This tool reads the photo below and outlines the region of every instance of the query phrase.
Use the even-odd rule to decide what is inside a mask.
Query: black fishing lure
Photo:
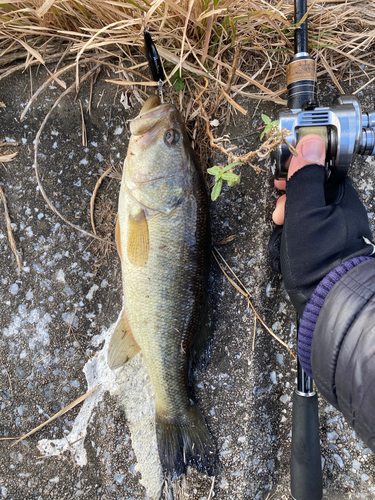
[[[144,39],[146,56],[148,61],[153,80],[157,82],[163,81],[165,80],[165,76],[159,55],[155,45],[152,39],[150,34],[146,28],[144,31]]]

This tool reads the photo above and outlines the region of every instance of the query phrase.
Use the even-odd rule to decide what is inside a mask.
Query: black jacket
[[[328,294],[319,315],[312,340],[311,357],[312,370],[316,384],[323,397],[343,414],[348,424],[352,426],[360,438],[375,452],[375,260],[369,260],[358,265],[344,275],[333,287]]]

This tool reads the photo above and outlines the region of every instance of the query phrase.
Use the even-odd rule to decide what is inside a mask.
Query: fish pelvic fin
[[[140,348],[134,338],[125,314],[123,313],[116,326],[110,341],[108,353],[108,364],[111,369],[114,369],[124,364],[135,356],[140,350]]]
[[[185,413],[177,417],[169,417],[157,411],[155,418],[156,432],[159,455],[163,471],[168,479],[174,480],[184,474],[188,465],[195,467],[199,472],[211,476],[216,475],[219,471],[216,449],[204,420],[199,410],[195,404],[191,404]]]
[[[128,227],[127,254],[130,262],[137,267],[144,267],[147,263],[149,255],[149,235],[148,224],[144,210],[142,210],[135,216],[131,215],[129,216]]]

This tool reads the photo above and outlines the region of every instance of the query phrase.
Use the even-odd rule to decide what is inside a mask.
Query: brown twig
[[[236,47],[234,58],[228,81],[222,92],[217,99],[212,109],[209,114],[214,117],[217,110],[221,102],[223,101],[224,97],[228,97],[228,93],[232,85],[236,72],[240,58],[242,48],[242,44],[238,43]]]
[[[81,396],[64,408],[58,412],[53,416],[49,419],[38,426],[26,434],[22,436],[14,443],[10,446],[12,447],[28,437],[38,431],[51,422],[55,420],[72,409],[74,407],[82,402],[90,396],[101,384],[99,384],[85,394]]]
[[[291,152],[295,156],[299,155],[294,148],[286,139],[290,132],[285,129],[280,132],[276,126],[267,134],[267,139],[257,150],[249,152],[243,155],[235,155],[233,152],[235,145],[225,149],[220,142],[220,139],[214,139],[211,132],[209,118],[200,99],[198,99],[201,111],[206,122],[206,132],[209,138],[211,147],[219,149],[223,153],[229,158],[229,162],[236,162],[249,163],[252,168],[258,173],[263,170],[260,167],[251,163],[254,159],[256,157],[263,160],[269,157],[272,151],[282,143],[286,143]]]
[[[50,356],[52,355],[50,354],[49,354],[45,356],[39,360],[38,360],[34,363],[37,364],[41,362]]]
[[[22,265],[21,260],[18,253],[15,242],[11,225],[11,221],[8,210],[7,203],[5,195],[1,186],[0,187],[0,196],[2,200],[4,207],[4,211],[6,223],[8,238],[12,251],[16,259],[19,273],[22,269]]]
[[[206,500],[210,500],[212,496],[214,486],[215,482],[215,475],[214,477],[213,475],[212,480],[210,491],[208,497],[208,499]]]
[[[255,346],[256,332],[257,317],[255,317],[254,322],[254,328],[253,339],[252,348],[253,352],[255,350]]]
[[[330,66],[322,53],[320,53],[319,56],[321,60],[323,65],[327,71],[331,78],[333,82],[336,86],[340,92],[341,94],[345,94],[345,93],[339,82],[334,74],[334,73],[331,67]]]
[[[90,200],[90,215],[92,228],[95,235],[97,235],[94,218],[94,212],[95,202],[96,196],[101,184],[105,177],[109,174],[112,169],[111,165],[100,177],[96,183],[93,193]]]
[[[257,312],[250,299],[250,294],[246,288],[236,275],[216,248],[214,248],[215,251],[211,251],[214,257],[221,270],[233,287],[247,299],[249,305],[253,311],[256,317],[267,331],[273,337],[291,353],[295,360],[298,360],[288,345],[279,338],[264,322],[260,316]],[[215,254],[216,252],[222,260],[228,269],[233,275],[239,284],[239,285],[229,277],[225,270],[224,270]]]
[[[212,15],[207,18],[207,20],[205,38],[203,49],[201,57],[201,63],[203,64],[205,63],[211,39],[212,28],[213,26],[214,16]],[[212,8],[213,6],[212,1],[210,7]]]
[[[16,152],[7,154],[3,155],[0,155],[0,162],[3,163],[3,162],[6,163],[10,161],[16,157],[18,153]]]
[[[82,145],[85,147],[87,147],[87,135],[83,109],[82,102],[80,99],[79,101],[81,113],[82,132]]]
[[[13,398],[13,391],[12,386],[11,379],[8,372],[5,367],[4,363],[2,361],[2,364],[4,367],[8,380],[9,384],[9,388],[12,396]]]
[[[213,243],[213,246],[217,246],[224,245],[234,240],[237,236],[238,235],[231,235],[218,241]]]
[[[18,142],[11,142],[3,141],[1,142],[0,143],[0,147],[6,147],[4,146],[11,147],[15,147],[20,145],[20,143]]]

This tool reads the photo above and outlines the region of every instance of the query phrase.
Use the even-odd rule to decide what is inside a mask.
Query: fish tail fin
[[[163,470],[169,479],[175,479],[185,473],[188,465],[195,467],[199,472],[204,473],[210,476],[216,475],[217,471],[217,458],[216,449],[204,420],[199,410],[195,404],[188,407],[184,413],[177,417],[169,417],[163,414],[156,412],[155,423],[159,455]]]

